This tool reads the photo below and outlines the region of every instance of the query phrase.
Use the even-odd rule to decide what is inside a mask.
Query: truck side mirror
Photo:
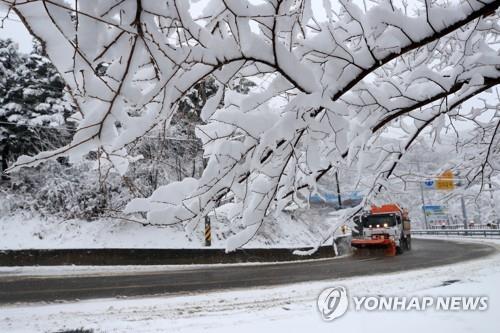
[[[362,234],[362,228],[363,230],[362,221],[362,216],[358,215],[353,217],[353,221],[355,225],[355,227],[352,231],[353,236],[356,236]]]

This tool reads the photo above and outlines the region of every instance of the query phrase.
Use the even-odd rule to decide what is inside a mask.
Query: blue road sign
[[[423,182],[424,189],[435,189],[436,185],[436,182],[432,179],[428,179]]]

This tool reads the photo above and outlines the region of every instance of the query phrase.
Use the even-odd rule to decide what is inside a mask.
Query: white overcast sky
[[[20,51],[25,53],[29,53],[32,48],[32,37],[24,26],[22,22],[20,22],[18,18],[13,15],[11,15],[4,21],[3,28],[0,28],[0,38],[5,39],[10,38],[16,42],[19,46]]]
[[[9,38],[13,40],[18,43],[20,51],[25,53],[29,53],[32,48],[32,37],[24,26],[22,22],[20,22],[18,17],[12,14],[4,21],[3,28],[0,28],[0,38],[4,39]],[[194,1],[192,4],[192,12],[196,15],[198,11],[200,14],[204,6],[204,1]],[[319,2],[313,4],[313,9],[318,18],[327,17],[322,13],[323,7]],[[0,10],[0,19],[6,14]],[[251,0],[255,3],[258,3],[262,0]]]

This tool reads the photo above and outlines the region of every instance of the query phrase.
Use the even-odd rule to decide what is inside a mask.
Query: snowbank
[[[204,246],[203,231],[204,225],[197,226],[192,234],[187,233],[182,225],[165,226],[161,227],[147,226],[127,221],[115,219],[103,219],[95,221],[75,220],[61,220],[53,218],[43,218],[36,216],[17,214],[17,215],[0,217],[0,249],[47,249],[70,248],[199,248]],[[269,223],[263,224],[256,237],[247,244],[246,248],[259,247],[305,247],[317,245],[318,241],[329,228],[329,223],[327,216],[331,209],[325,208],[307,211],[299,211],[292,214],[283,214],[276,217],[270,217]],[[212,247],[225,248],[225,239],[233,233],[230,226],[225,222],[212,223]]]

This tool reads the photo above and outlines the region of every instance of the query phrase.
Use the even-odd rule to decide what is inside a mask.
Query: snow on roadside
[[[174,265],[133,265],[101,266],[72,265],[52,266],[14,266],[6,267],[0,266],[0,282],[3,277],[22,276],[38,277],[41,276],[81,276],[120,275],[132,272],[135,273],[148,273],[165,271],[184,270],[193,270],[207,268],[221,267],[225,268],[237,266],[262,265],[279,265],[291,263],[293,261],[282,261],[280,262],[252,262],[217,264],[196,264]],[[346,256],[339,256],[332,258],[310,259],[316,262],[326,260],[332,260],[344,258]],[[296,260],[292,263],[298,263],[310,260],[308,258],[303,260]]]
[[[73,220],[61,220],[54,218],[44,218],[36,216],[26,216],[22,214],[0,217],[0,236],[3,240],[0,244],[0,249],[31,249],[86,248],[114,247],[119,248],[128,247],[132,248],[141,247],[150,248],[183,247],[196,247],[196,242],[192,241],[187,237],[181,228],[175,226],[170,228],[160,228],[144,227],[139,224],[117,220],[105,219],[95,221]]]
[[[116,219],[103,219],[95,221],[46,219],[41,217],[19,214],[0,217],[0,250],[78,248],[199,248],[204,247],[202,224],[193,234],[187,234],[182,224],[164,227],[144,226],[140,224]],[[260,248],[273,247],[289,247],[293,248],[315,246],[325,231],[329,230],[329,223],[326,217],[332,210],[327,207],[322,209],[314,209],[296,212],[292,214],[283,214],[276,217],[268,217],[276,220],[269,223],[265,223],[257,235],[245,247],[249,248],[256,247]],[[230,233],[230,227],[222,223],[212,223],[212,248],[225,248],[225,240]]]
[[[260,331],[291,332],[313,331],[318,332],[342,331],[347,332],[385,332],[395,330],[409,333],[426,331],[439,332],[496,332],[498,328],[497,318],[500,311],[500,253],[481,259],[447,266],[397,273],[310,283],[304,283],[275,287],[213,292],[202,294],[185,294],[140,298],[93,300],[59,304],[23,304],[0,307],[0,332],[41,332],[84,327],[99,332],[234,332],[236,327],[239,333]],[[482,312],[448,312],[429,310],[422,312],[355,312],[351,309],[342,317],[330,322],[323,322],[316,310],[316,297],[325,287],[344,285],[351,295],[416,295],[421,296],[454,295],[489,295],[489,310]],[[444,281],[459,280],[453,284],[445,286]],[[488,241],[499,248],[500,241]]]

